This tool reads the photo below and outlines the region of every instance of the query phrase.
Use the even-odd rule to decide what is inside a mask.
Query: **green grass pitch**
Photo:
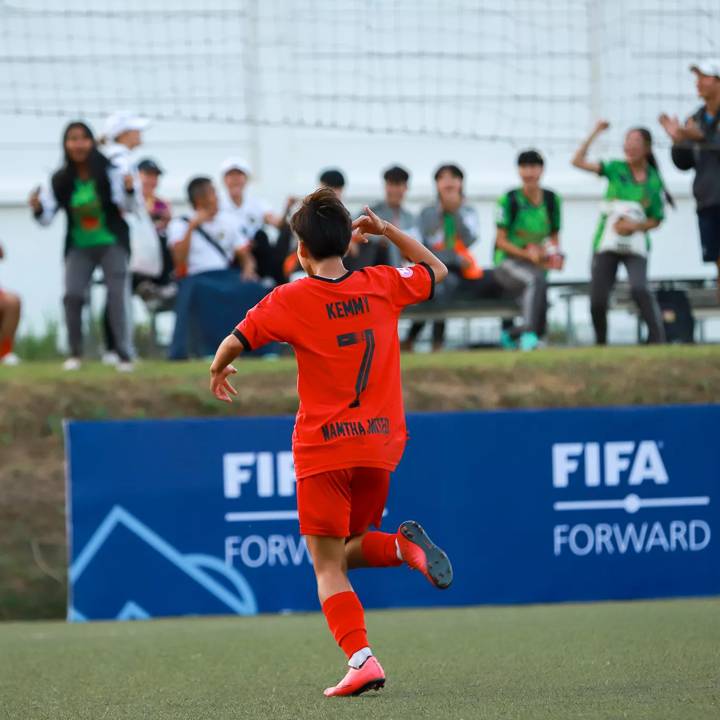
[[[335,646],[320,614],[69,625],[55,622],[9,623],[0,625],[0,718],[16,720],[223,720],[228,719],[315,720],[352,718],[394,720],[426,718],[461,720],[516,718],[559,720],[571,719],[716,720],[720,715],[720,599],[540,606],[488,607],[368,612],[370,640],[389,677],[385,690],[350,699],[324,699],[322,689],[338,680],[344,672],[344,658]]]

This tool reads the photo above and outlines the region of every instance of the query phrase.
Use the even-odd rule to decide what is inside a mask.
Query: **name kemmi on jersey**
[[[326,310],[329,319],[337,319],[356,316],[370,312],[369,301],[367,296],[359,296],[346,301],[339,301],[326,304]]]

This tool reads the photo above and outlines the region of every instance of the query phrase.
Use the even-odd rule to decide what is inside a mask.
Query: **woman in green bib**
[[[658,227],[664,218],[663,195],[673,207],[673,197],[666,191],[652,148],[652,136],[646,128],[633,128],[626,134],[624,144],[624,159],[593,162],[586,159],[589,148],[596,138],[610,126],[606,121],[600,121],[575,154],[571,163],[576,167],[606,178],[608,183],[599,223],[594,236],[594,250],[591,272],[591,312],[597,344],[604,345],[607,341],[607,312],[610,293],[614,285],[619,264],[623,263],[627,272],[633,298],[648,329],[648,343],[661,343],[665,341],[665,334],[658,306],[647,285],[647,257],[650,250],[650,230]]]
[[[125,288],[128,281],[129,231],[121,213],[133,209],[134,195],[132,177],[126,176],[98,151],[91,129],[83,122],[71,122],[63,134],[64,165],[52,176],[49,188],[36,190],[29,199],[35,219],[42,225],[49,225],[59,209],[65,210],[67,220],[65,247],[65,294],[63,298],[70,354],[64,365],[66,370],[76,370],[81,366],[82,350],[82,311],[95,267],[102,266],[108,297],[109,317],[118,346],[119,370],[131,370]]]

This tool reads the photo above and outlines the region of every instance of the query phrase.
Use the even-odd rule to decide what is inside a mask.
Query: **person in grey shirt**
[[[421,210],[419,228],[423,243],[433,251],[448,267],[449,275],[441,293],[436,294],[436,299],[441,302],[456,298],[476,299],[496,296],[499,290],[491,272],[484,271],[469,249],[478,239],[478,217],[474,208],[466,202],[463,189],[464,172],[456,164],[444,164],[437,169],[434,176],[437,190],[437,201]],[[433,326],[432,350],[439,350],[443,346],[445,325],[444,321],[434,321]],[[424,322],[414,322],[403,344],[402,349],[411,350],[415,341],[424,326]]]
[[[720,58],[691,65],[690,70],[695,73],[697,90],[704,103],[682,126],[676,117],[660,116],[659,121],[672,140],[672,161],[681,170],[695,169],[693,191],[696,201],[703,260],[718,265],[718,295],[720,300]]]
[[[380,218],[389,222],[419,240],[416,216],[403,206],[403,202],[408,189],[410,175],[407,170],[400,166],[395,165],[386,169],[383,174],[384,183],[385,199],[371,206],[371,210],[377,214]],[[397,248],[382,237],[372,237],[367,247],[371,250],[368,265],[390,265],[396,267],[402,266],[405,260],[400,254]]]

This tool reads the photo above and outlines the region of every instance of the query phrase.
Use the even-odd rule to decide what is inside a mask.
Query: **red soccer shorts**
[[[368,467],[358,467],[324,472],[297,480],[297,501],[301,534],[345,538],[366,532],[371,524],[379,528],[389,490],[390,472],[384,469]]]

